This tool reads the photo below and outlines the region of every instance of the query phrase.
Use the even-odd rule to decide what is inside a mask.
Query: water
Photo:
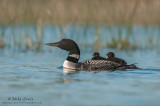
[[[112,37],[118,38],[119,28],[121,29],[121,33],[122,37],[127,37],[126,30],[124,27],[101,27],[100,34],[101,43],[101,47],[99,50],[100,54],[105,57],[105,54],[110,51],[114,51],[117,57],[121,57],[126,60],[129,65],[135,63],[140,69],[133,69],[125,71],[121,71],[117,70],[112,72],[108,71],[98,72],[87,72],[82,70],[78,72],[72,73],[65,73],[62,67],[63,62],[67,56],[67,52],[56,48],[51,48],[42,44],[52,42],[64,36],[57,36],[61,34],[61,33],[58,27],[49,26],[45,26],[41,32],[43,36],[36,35],[36,31],[35,27],[17,26],[11,27],[7,26],[4,32],[5,37],[4,39],[6,46],[0,49],[0,106],[21,106],[28,105],[37,106],[41,105],[50,106],[52,105],[57,106],[80,106],[84,105],[89,106],[144,106],[159,106],[160,104],[159,97],[160,99],[160,69],[159,62],[160,64],[159,49],[159,29],[156,27],[149,27],[145,28],[136,26],[133,27],[130,38],[131,43],[135,43],[142,46],[136,50],[124,50],[120,51],[116,49],[109,49],[103,46],[106,42],[110,41]],[[80,61],[86,60],[91,58],[93,51],[94,53],[93,46],[89,46],[95,44],[94,36],[95,34],[95,29],[92,27],[75,26],[71,26],[65,33],[65,38],[71,38],[77,41],[81,50],[81,56]],[[27,50],[25,45],[27,37],[31,37],[34,44],[37,39],[43,38],[41,48],[38,52],[33,49],[34,45],[32,45],[31,49]],[[148,40],[152,38],[154,44],[149,45]],[[157,49],[149,49],[153,47]],[[83,31],[87,28],[86,32]]]
[[[15,53],[11,54],[1,54],[0,57],[0,96],[1,106],[12,106],[8,102],[18,102],[20,101],[12,100],[13,97],[25,98],[33,98],[34,106],[41,105],[50,106],[51,104],[55,106],[80,106],[84,105],[91,106],[115,106],[119,105],[128,106],[140,106],[144,105],[149,106],[158,106],[160,103],[159,99],[160,97],[160,69],[159,64],[160,60],[159,53],[155,51],[148,51],[150,50],[142,51],[120,51],[112,50],[120,57],[124,57],[128,63],[137,63],[138,68],[139,67],[143,69],[134,69],[126,71],[119,71],[109,72],[107,71],[95,73],[82,71],[69,74],[63,73],[63,69],[61,67],[68,53],[59,49],[53,48],[53,51],[39,52],[38,53],[30,51],[26,53],[22,52]],[[81,59],[80,61],[91,58],[92,50],[81,49]],[[105,52],[111,51],[108,49],[102,49],[102,55],[105,56]],[[12,105],[18,106],[16,104],[12,103]],[[11,100],[7,100],[10,96]],[[27,102],[33,102],[28,100]],[[18,105],[24,105],[23,103]],[[4,102],[7,102],[5,105]]]
[[[78,43],[80,47],[85,48],[83,47],[89,48],[89,47],[93,48],[96,43],[96,39],[99,43],[99,46],[103,48],[108,46],[113,43],[113,45],[115,44],[117,48],[121,48],[121,45],[125,46],[126,43],[126,45],[135,46],[139,49],[160,49],[160,41],[159,43],[160,35],[160,27],[156,26],[133,26],[132,25],[131,30],[126,26],[118,25],[113,26],[93,25],[88,26],[76,25],[67,26],[67,25],[58,26],[54,25],[25,25],[21,24],[23,25],[15,25],[9,26],[11,25],[1,26],[0,24],[0,44],[1,42],[2,38],[5,43],[5,47],[7,47],[11,50],[13,51],[21,49],[27,49],[27,46],[32,46],[28,48],[33,49],[36,43],[40,43],[40,47],[47,42],[51,42],[59,40],[63,38],[70,38],[74,40]],[[113,42],[113,38],[115,42],[114,44]],[[129,44],[127,43],[125,42],[129,42]]]

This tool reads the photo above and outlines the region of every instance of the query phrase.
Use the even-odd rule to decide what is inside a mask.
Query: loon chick
[[[112,61],[123,65],[127,65],[127,62],[124,60],[120,58],[115,57],[115,54],[112,52],[108,52],[108,54],[105,54],[108,56],[107,60],[110,61]]]
[[[91,60],[106,60],[106,58],[100,56],[99,52],[95,52],[94,51],[93,56]]]
[[[62,39],[61,41],[53,43],[48,43],[47,45],[51,46],[55,46],[60,48],[69,52],[67,59],[64,61],[63,66],[64,68],[76,70],[87,70],[85,71],[90,70],[88,71],[93,70],[103,71],[101,70],[110,71],[114,71],[116,69],[129,69],[134,67],[132,66],[131,68],[130,65],[126,65],[124,66],[120,64],[110,61],[106,60],[86,60],[82,62],[78,62],[78,61],[80,57],[80,51],[78,46],[73,40],[69,39]]]

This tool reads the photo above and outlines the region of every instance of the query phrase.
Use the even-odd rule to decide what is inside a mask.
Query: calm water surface
[[[110,72],[106,71],[95,73],[82,71],[71,74],[67,74],[63,73],[63,69],[61,67],[68,53],[59,49],[54,48],[51,52],[47,51],[38,53],[30,51],[25,53],[23,52],[17,52],[11,53],[8,51],[3,51],[0,56],[0,98],[1,106],[24,106],[24,104],[4,104],[4,102],[15,102],[12,97],[28,98],[32,98],[34,102],[38,102],[31,106],[37,106],[39,102],[46,106],[51,106],[51,104],[55,106],[80,106],[84,105],[89,106],[148,106],[160,106],[160,67],[159,65],[160,61],[159,52],[146,50],[140,51],[141,50],[133,51],[120,51],[105,49],[100,50],[103,57],[107,52],[112,51],[116,53],[118,57],[123,57],[129,64],[136,63],[138,67],[143,69],[130,70],[126,71],[118,71]],[[93,50],[85,49],[81,49],[81,57],[80,61],[90,59],[93,52]],[[8,98],[11,97],[11,100]],[[28,100],[29,102],[32,100]]]
[[[99,36],[101,48],[100,53],[104,57],[107,52],[111,51],[115,52],[117,57],[121,57],[126,60],[130,64],[136,63],[135,64],[142,69],[134,69],[125,71],[121,71],[117,70],[113,72],[104,71],[99,73],[81,71],[70,74],[64,73],[62,66],[63,62],[67,56],[67,52],[56,48],[51,48],[44,45],[40,51],[36,53],[32,47],[28,52],[25,51],[27,42],[27,39],[32,39],[34,43],[38,40],[42,40],[42,43],[46,43],[56,41],[62,37],[60,28],[56,26],[44,26],[40,27],[23,25],[19,25],[15,26],[8,26],[0,28],[0,39],[4,33],[4,40],[6,48],[0,49],[0,106],[22,106],[27,105],[36,106],[40,105],[49,106],[84,106],[82,105],[90,106],[160,106],[160,55],[159,47],[160,32],[159,27],[144,27],[134,26],[128,34],[127,28],[121,26],[111,27],[107,26],[103,26],[99,28]],[[95,45],[96,33],[97,33],[94,27],[90,26],[86,27],[73,25],[74,26],[70,26],[64,34],[66,38],[71,38],[74,40],[76,40],[81,50],[81,57],[80,61],[86,60],[91,58],[93,51],[91,48]],[[131,51],[130,50],[124,51],[112,50],[104,48],[107,42],[111,41],[112,38],[118,39],[118,36],[124,37],[129,36],[131,44],[136,44],[139,46],[139,50]],[[144,48],[155,48],[153,49],[147,50]],[[65,30],[65,27],[61,28]]]

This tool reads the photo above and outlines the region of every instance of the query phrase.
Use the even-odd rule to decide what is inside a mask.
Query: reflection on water
[[[75,70],[64,68],[63,69],[63,73],[64,75],[75,74],[73,73],[77,72],[81,70]]]

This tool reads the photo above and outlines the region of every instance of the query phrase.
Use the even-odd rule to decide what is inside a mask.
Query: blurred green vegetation
[[[20,24],[29,23],[34,24],[32,23],[53,24],[66,24],[70,23],[89,24],[129,24],[129,23],[150,25],[151,24],[159,25],[160,23],[160,1],[158,0],[0,0],[0,24]]]
[[[137,38],[135,38],[132,31],[134,26],[140,25],[145,27],[150,26],[156,26],[160,29],[160,0],[0,0],[0,14],[1,12],[0,19],[0,48],[4,48],[8,42],[5,42],[6,31],[9,25],[11,27],[13,44],[18,46],[16,47],[22,48],[22,44],[26,43],[25,44],[26,51],[34,47],[38,51],[44,42],[44,30],[41,26],[48,25],[57,26],[60,33],[59,38],[66,34],[69,28],[76,24],[84,26],[83,35],[83,39],[87,38],[88,27],[94,27],[94,33],[92,39],[95,41],[92,48],[96,51],[103,45],[106,45],[102,47],[105,47],[117,49],[134,50],[142,47],[141,46],[131,42],[136,42]],[[111,33],[110,41],[105,43],[101,42],[100,31],[101,33],[101,26],[118,26],[118,31],[117,35],[114,35],[114,29]],[[16,33],[17,34],[15,27],[17,25],[22,26],[28,26],[28,28],[25,32],[25,38],[22,33],[17,39]],[[155,42],[152,37],[148,37],[146,41],[146,48],[151,48],[155,45],[159,47],[160,45],[158,41]],[[31,32],[29,28],[33,25],[35,32],[35,40],[33,40],[33,36],[30,35]],[[125,37],[122,31],[122,27],[126,28],[125,29]],[[77,40],[79,39],[77,35]],[[74,35],[70,35],[73,37]]]

